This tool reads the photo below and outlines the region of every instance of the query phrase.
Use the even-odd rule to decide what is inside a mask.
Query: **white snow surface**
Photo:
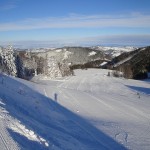
[[[105,51],[112,50],[124,51],[129,52],[136,49],[135,47],[130,46],[126,46],[120,47],[122,46],[118,47],[120,46],[115,47],[114,45],[114,47],[104,46],[98,46],[94,47],[91,47],[94,49],[101,50]]]
[[[58,53],[62,51],[62,49],[57,49],[56,52],[58,52]]]
[[[104,62],[99,65],[102,66],[103,66],[107,64],[109,62],[105,62],[104,60]]]
[[[75,70],[75,76],[70,77],[60,80],[44,80],[36,79],[32,82],[27,81],[5,75],[1,75],[0,80],[0,150],[17,150],[21,149],[26,150],[69,150],[121,150],[125,149],[140,150],[150,150],[150,80],[143,81],[129,80],[121,78],[108,77],[107,75],[109,70],[93,69],[89,69],[87,70]],[[1,80],[3,76],[3,81]]]
[[[136,50],[137,48],[129,46],[123,46],[121,47],[122,46],[118,47],[120,46],[116,47],[100,46],[94,46],[96,47],[91,47],[92,49],[102,51],[106,54],[108,54],[112,56],[112,57],[116,57],[120,55],[124,52],[128,52]]]
[[[88,56],[92,56],[98,54],[94,51],[90,52]]]

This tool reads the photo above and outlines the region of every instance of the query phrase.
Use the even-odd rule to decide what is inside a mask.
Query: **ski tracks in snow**
[[[6,113],[8,112],[4,111],[0,106],[0,117],[1,115],[0,120],[0,141],[1,145],[0,146],[0,150],[20,150],[20,149],[15,141],[14,142],[12,138],[11,140],[11,137],[8,132],[7,130],[9,121],[9,118]]]
[[[7,145],[9,145],[6,140],[5,137],[6,139],[5,133],[4,135],[5,131],[3,130],[5,130],[3,126],[3,124],[1,120],[0,121],[0,126],[1,130],[0,133],[0,137],[1,141],[0,142],[1,142],[0,149],[3,150],[1,149],[10,150],[11,148]]]
[[[69,93],[64,90],[66,89],[60,89],[59,91],[60,95],[61,93],[62,95],[65,99],[64,99],[68,104],[69,102],[69,106],[70,104],[75,111],[76,112],[78,112],[79,114],[80,110],[81,110],[85,112],[86,114],[90,114],[89,113],[86,109],[84,109],[81,103],[74,97]]]
[[[101,145],[106,149],[110,149],[109,145],[108,147],[108,142],[107,144],[102,142],[99,138],[94,135],[97,135],[93,133],[88,129],[90,128],[86,127],[83,123],[82,125],[82,121],[80,122],[79,120],[75,120],[77,119],[73,117],[69,117],[70,120],[85,132],[89,135],[90,138],[91,136],[91,139],[94,139]],[[70,98],[68,99],[67,99],[72,106],[75,107],[75,104],[77,107],[77,104],[79,109],[79,106],[82,110],[88,114],[88,111],[82,107],[81,107],[82,105],[78,102],[80,101],[78,101],[72,96],[70,96],[72,95],[67,93],[67,95],[65,91],[64,93],[65,90],[61,90],[60,93],[63,94],[64,98]],[[69,99],[74,101],[76,103],[72,103],[72,101],[69,101]],[[77,112],[79,112],[78,108],[76,111]],[[59,110],[60,112],[64,110]],[[93,149],[95,149],[94,147]]]
[[[54,88],[55,91],[58,91],[60,102],[58,99],[58,103],[59,103],[71,111],[75,112],[75,113],[84,118],[90,119],[88,121],[99,129],[109,134],[112,138],[125,146],[130,149],[131,148],[136,147],[136,140],[133,141],[133,139],[137,139],[142,146],[144,140],[150,135],[150,117],[148,109],[146,111],[140,107],[141,102],[139,102],[132,93],[122,82],[130,82],[128,81],[119,81],[122,79],[117,79],[104,76],[100,77],[100,74],[93,74],[92,72],[91,76],[74,76],[62,83],[56,85]],[[75,118],[71,118],[72,121],[94,139],[105,146],[106,146],[106,143],[109,145],[109,143],[105,142],[100,141],[99,137],[94,132],[90,131],[88,127],[84,127],[84,124]],[[115,124],[114,126],[108,125],[103,125],[103,117],[106,121],[111,120],[110,122],[114,122]],[[102,120],[96,124],[94,118]],[[49,95],[44,89],[45,96]],[[94,120],[90,120],[91,117]],[[133,143],[131,146],[131,142]],[[59,110],[62,111],[64,110]]]
[[[120,132],[115,134],[115,139],[123,144],[125,144],[126,145],[128,141],[128,133],[124,131]]]

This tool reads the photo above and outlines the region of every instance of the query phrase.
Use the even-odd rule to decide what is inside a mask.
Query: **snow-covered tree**
[[[64,77],[65,76],[73,75],[73,71],[71,70],[70,69],[68,64],[64,62],[62,63],[58,63],[60,71],[61,71],[61,75]]]
[[[64,62],[62,63],[58,62],[54,57],[50,57],[46,56],[46,64],[45,71],[45,75],[51,78],[57,78],[66,76],[71,75],[72,75],[72,71],[70,69],[68,64]]]
[[[16,76],[17,72],[15,61],[14,51],[12,47],[13,46],[9,46],[6,48],[1,48],[0,53],[0,58],[2,71],[10,75],[15,76]]]
[[[37,64],[34,58],[29,59],[31,58],[26,58],[28,59],[24,59],[23,62],[23,72],[25,76],[25,78],[31,77],[35,75],[36,75],[37,69]]]
[[[46,61],[46,65],[45,72],[46,76],[51,77],[49,78],[53,78],[62,77],[62,74],[59,67],[58,63],[54,57],[48,57],[47,55]]]
[[[36,75],[37,75],[37,62],[34,57],[31,57],[31,54],[28,52],[17,52],[16,61],[17,72],[17,76],[21,78],[28,79]]]

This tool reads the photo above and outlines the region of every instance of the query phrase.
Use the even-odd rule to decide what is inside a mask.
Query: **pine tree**
[[[1,60],[2,71],[10,75],[15,76],[17,75],[17,73],[15,61],[14,51],[12,47],[13,46],[9,46],[6,48],[2,48],[1,51],[0,61]]]
[[[46,76],[47,76],[51,78],[63,77],[62,76],[62,75],[58,64],[55,58],[53,57],[48,57],[47,55],[46,61],[46,65],[45,72]]]
[[[58,63],[60,71],[61,71],[62,77],[72,75],[73,73],[70,69],[68,64],[64,62],[62,63]]]

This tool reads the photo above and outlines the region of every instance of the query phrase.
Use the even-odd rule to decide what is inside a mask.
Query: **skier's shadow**
[[[54,93],[54,99],[56,103],[58,100],[58,94],[56,93]]]

